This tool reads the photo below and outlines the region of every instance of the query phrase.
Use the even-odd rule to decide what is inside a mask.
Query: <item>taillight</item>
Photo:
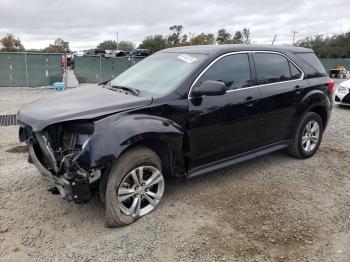
[[[335,82],[333,80],[329,79],[328,79],[328,81],[327,81],[330,92],[333,93],[334,89],[334,86]]]

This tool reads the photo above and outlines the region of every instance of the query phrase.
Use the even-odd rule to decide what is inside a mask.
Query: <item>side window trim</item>
[[[302,72],[296,67],[295,67],[293,63],[292,65],[292,63],[289,59],[288,62],[290,72],[292,79],[293,80],[294,80],[293,77],[292,66],[294,66],[301,76],[301,74]]]
[[[271,83],[263,84],[259,84],[256,82],[255,81],[255,86],[260,86],[258,87],[265,86],[274,85],[276,84],[290,82],[299,81],[304,79],[304,75],[305,75],[303,71],[294,61],[284,54],[281,53],[276,51],[251,51],[253,58],[254,61],[254,53],[264,53],[277,54],[282,56],[286,58],[288,62],[293,64],[301,73],[301,74],[300,78],[296,79],[294,79],[282,81]],[[255,60],[254,62],[254,66],[256,69]]]
[[[281,83],[291,82],[303,80],[305,75],[302,69],[291,59],[287,56],[279,52],[275,51],[262,51],[258,50],[260,51],[239,51],[227,53],[220,56],[215,59],[207,66],[206,66],[196,78],[193,82],[189,90],[188,95],[188,99],[192,99],[191,95],[192,89],[203,74],[215,63],[222,58],[230,55],[239,54],[248,54],[248,56],[250,67],[251,79],[253,83],[253,85],[245,88],[244,89],[248,88],[252,88],[266,86],[273,85]],[[301,78],[289,80],[277,82],[265,84],[257,84],[256,73],[256,67],[254,59],[254,53],[269,53],[282,55],[284,57],[296,67],[301,73]],[[229,90],[226,92],[231,92],[240,90],[243,88],[238,88],[240,89]]]

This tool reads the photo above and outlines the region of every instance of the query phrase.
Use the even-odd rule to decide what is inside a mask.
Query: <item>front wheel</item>
[[[309,112],[304,115],[297,128],[292,141],[288,149],[289,153],[294,156],[298,158],[308,158],[315,154],[319,147],[322,140],[323,130],[323,125],[321,117],[317,113]]]
[[[138,147],[130,150],[123,154],[111,169],[106,191],[106,227],[113,227],[131,224],[138,219],[154,210],[159,203],[163,196],[165,183],[161,170],[161,162],[156,153],[145,147]]]

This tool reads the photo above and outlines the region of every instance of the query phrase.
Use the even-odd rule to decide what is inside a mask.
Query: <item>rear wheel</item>
[[[156,153],[145,147],[139,147],[126,151],[112,167],[109,177],[105,196],[106,202],[106,227],[115,227],[130,224],[145,215],[153,211],[159,203],[163,196],[165,183],[161,170],[161,162]]]
[[[294,156],[298,158],[306,158],[310,157],[315,154],[319,147],[322,139],[323,131],[323,125],[321,117],[317,113],[311,112],[307,112],[303,117],[298,126],[294,135],[293,140],[288,149],[289,153]]]

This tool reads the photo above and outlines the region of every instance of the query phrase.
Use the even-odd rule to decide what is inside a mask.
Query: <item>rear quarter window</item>
[[[311,53],[296,53],[295,55],[301,59],[304,62],[308,69],[307,76],[308,78],[319,77],[327,76],[327,72],[325,70],[323,66],[315,54],[310,52]]]

